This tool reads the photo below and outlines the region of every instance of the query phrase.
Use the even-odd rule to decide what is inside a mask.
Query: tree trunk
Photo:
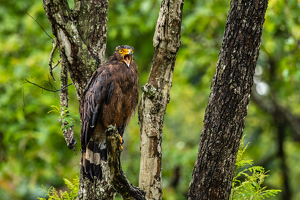
[[[57,44],[62,62],[63,68],[67,69],[70,75],[73,84],[76,90],[77,96],[79,100],[82,92],[84,91],[86,85],[92,74],[105,60],[106,36],[108,0],[74,0],[74,10],[70,10],[67,0],[43,0],[44,9],[52,27],[52,32],[56,39],[54,40]],[[82,172],[81,170],[80,174],[79,199],[113,199],[115,195],[115,191],[109,183],[110,179],[107,162],[103,162],[103,168],[105,172],[101,181],[91,182],[87,179],[83,179]]]
[[[166,110],[167,105],[170,99],[170,92],[172,84],[173,71],[177,54],[180,44],[180,35],[182,18],[183,0],[177,0],[171,1],[167,0],[163,0],[161,6],[158,19],[156,24],[156,28],[153,40],[154,50],[155,50],[153,60],[151,71],[146,85],[142,87],[143,92],[139,106],[138,113],[140,128],[140,146],[141,156],[139,180],[139,187],[146,192],[146,199],[161,199],[162,193],[161,159],[162,157],[162,145],[161,147],[164,115]]]
[[[247,107],[249,102],[255,69],[259,53],[264,18],[268,3],[268,0],[232,0],[226,24],[225,31],[215,74],[212,82],[210,95],[208,105],[206,109],[203,127],[200,140],[197,158],[193,172],[188,195],[188,200],[203,199],[228,199],[231,191],[233,177],[236,157],[244,127],[244,121],[247,114]]]

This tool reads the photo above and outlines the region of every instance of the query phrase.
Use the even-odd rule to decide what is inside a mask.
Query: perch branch
[[[140,200],[146,200],[145,196],[145,192],[131,184],[126,177],[121,167],[121,163],[120,158],[121,151],[120,147],[121,143],[119,135],[117,130],[115,126],[110,125],[106,131],[107,143],[107,148],[109,156],[108,157],[108,165],[110,169],[110,171],[111,181],[110,179],[111,184],[117,191],[125,200],[129,199]]]

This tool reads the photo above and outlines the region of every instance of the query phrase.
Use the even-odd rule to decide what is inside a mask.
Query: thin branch
[[[60,64],[61,60],[59,60],[52,68],[52,70],[59,65],[57,64]]]
[[[120,150],[121,143],[120,139],[119,134],[115,126],[110,125],[106,131],[107,145],[108,155],[109,153],[108,160],[108,165],[110,169],[111,184],[123,198],[123,199],[127,200],[131,199],[138,200],[146,200],[145,196],[145,192],[139,188],[134,186],[129,182],[122,169],[120,160],[121,148]]]
[[[28,81],[30,80],[25,79],[26,82],[36,86],[44,90],[51,92],[57,92],[63,90],[69,86],[73,84],[71,83],[69,84],[64,86],[57,90],[51,90],[41,86],[33,82]]]
[[[61,110],[61,114],[62,118],[60,119],[61,127],[62,128],[64,137],[67,144],[68,148],[73,150],[76,155],[77,155],[76,151],[75,150],[75,146],[77,142],[74,135],[73,129],[73,125],[71,121],[63,120],[64,119],[70,117],[68,109],[68,99],[69,101],[68,87],[66,87],[60,91],[60,98]],[[61,87],[63,88],[68,82],[68,70],[64,63],[62,63],[61,68],[60,78],[61,82]]]
[[[34,20],[40,27],[49,38],[54,42],[54,40],[45,30],[37,20],[33,17],[26,11],[22,9],[21,10]]]
[[[53,48],[50,54],[49,62],[48,62],[50,74],[54,81],[56,81],[53,75],[52,70],[60,63],[60,59],[52,68],[53,57],[54,53],[58,46],[58,43],[56,37],[53,41]]]

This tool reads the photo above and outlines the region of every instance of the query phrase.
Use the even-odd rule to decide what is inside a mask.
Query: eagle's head
[[[115,54],[118,60],[123,61],[124,61],[124,62],[127,66],[129,69],[130,64],[133,59],[133,56],[134,48],[130,46],[127,45],[124,45],[116,47],[116,49]]]

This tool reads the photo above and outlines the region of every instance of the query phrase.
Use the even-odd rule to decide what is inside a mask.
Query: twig
[[[58,44],[57,43],[56,37],[52,42],[53,43],[53,47],[51,52],[50,55],[49,62],[48,62],[50,74],[54,81],[56,81],[53,75],[53,74],[52,70],[60,63],[60,59],[52,68],[53,57],[54,53],[57,48]]]
[[[61,60],[59,60],[52,68],[52,70],[59,65],[57,64],[60,64]],[[51,72],[52,74],[52,71]]]
[[[38,21],[27,12],[25,10],[21,9],[21,10],[34,20],[40,27],[49,38],[53,41],[55,40],[45,31],[45,30]]]
[[[108,155],[108,165],[110,169],[111,184],[123,198],[123,199],[127,200],[131,199],[138,200],[146,200],[145,196],[145,192],[137,187],[133,186],[128,180],[125,175],[121,167],[121,163],[120,158],[121,151],[120,147],[121,143],[118,131],[117,131],[116,127],[110,125],[106,131],[106,136]]]
[[[36,86],[44,90],[52,92],[57,92],[63,90],[69,86],[73,84],[71,83],[69,84],[64,86],[57,90],[51,90],[41,86],[35,83],[28,81],[30,80],[25,79],[26,82]]]

